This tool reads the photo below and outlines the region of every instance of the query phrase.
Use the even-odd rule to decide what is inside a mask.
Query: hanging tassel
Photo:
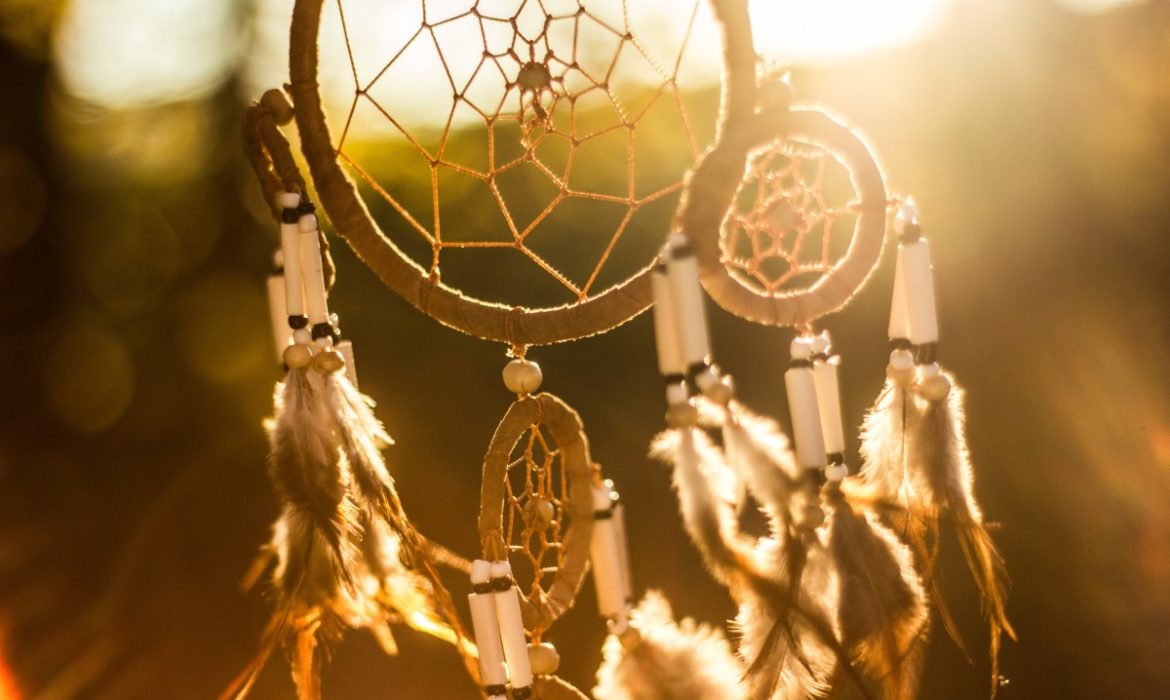
[[[1002,633],[1015,640],[1016,635],[1006,615],[1006,569],[1005,564],[983,522],[983,517],[974,495],[974,479],[964,428],[964,393],[949,374],[940,372],[935,365],[925,367],[918,398],[907,420],[908,463],[922,470],[933,500],[946,513],[954,527],[968,567],[980,591],[984,614],[988,621],[990,632],[991,690],[993,698],[999,683],[998,656]]]
[[[960,636],[932,573],[938,554],[940,517],[945,513],[954,525],[969,568],[980,590],[990,629],[991,693],[994,698],[998,685],[998,653],[1002,634],[1015,635],[1004,611],[1005,566],[982,522],[982,515],[973,494],[973,478],[963,426],[962,393],[949,374],[942,373],[936,363],[938,328],[928,242],[923,238],[913,203],[905,203],[894,222],[899,238],[900,289],[897,283],[891,313],[891,340],[895,348],[890,357],[887,383],[864,423],[862,443],[862,478],[896,507],[891,520],[913,549],[947,632],[966,653]]]
[[[328,312],[316,218],[298,195],[280,194],[282,230],[287,319],[293,342],[282,351],[288,374],[276,390],[274,416],[268,423],[270,446],[269,473],[284,506],[268,549],[278,562],[273,576],[278,598],[277,612],[259,654],[223,697],[244,698],[273,645],[287,645],[300,700],[315,700],[320,694],[320,670],[330,646],[345,628],[368,628],[389,654],[397,650],[387,622],[397,621],[457,645],[467,661],[472,651],[464,639],[453,604],[437,574],[427,546],[406,517],[379,449],[393,442],[372,411],[372,402],[358,391],[342,371],[346,359],[332,347],[337,336],[334,318]],[[299,261],[302,269],[294,273],[289,261]]]
[[[827,691],[827,684],[838,665],[860,686],[861,681],[850,667],[845,649],[837,642],[831,612],[835,607],[836,586],[822,543],[791,545],[792,540],[801,540],[777,517],[771,518],[774,535],[757,541],[738,531],[732,497],[735,487],[732,470],[706,435],[693,427],[666,431],[655,442],[651,453],[674,466],[674,478],[685,526],[713,576],[729,588],[740,609],[735,623],[741,634],[739,652],[745,667],[745,681],[749,698],[819,697]],[[765,459],[758,459],[762,473],[771,472]],[[808,530],[809,543],[818,537],[813,530]]]
[[[840,596],[837,613],[842,641],[851,654],[883,688],[883,697],[889,700],[902,700],[916,697],[928,622],[926,595],[909,549],[871,513],[855,510],[834,484],[825,489],[831,512],[828,517],[828,547],[839,578]]]
[[[592,693],[599,700],[741,700],[744,690],[740,681],[742,670],[724,636],[717,630],[689,619],[676,623],[667,600],[658,591],[649,591],[632,612],[630,629],[621,634],[610,634],[603,647],[603,662],[597,673],[597,684]]]

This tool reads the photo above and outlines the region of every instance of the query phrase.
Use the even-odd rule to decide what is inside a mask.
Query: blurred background
[[[264,284],[277,234],[242,152],[241,113],[251,99],[284,81],[290,0],[0,0],[0,320],[13,334],[1,348],[4,399],[0,404],[0,698],[208,698],[216,695],[252,655],[269,612],[262,592],[242,593],[239,584],[278,508],[265,475],[264,418],[280,371],[272,357]],[[969,430],[979,494],[1013,576],[1009,610],[1021,640],[1004,646],[1002,699],[1170,697],[1170,220],[1170,3],[1160,0],[910,0],[884,3],[755,1],[760,52],[791,69],[798,97],[829,106],[863,131],[880,155],[892,192],[916,196],[933,246],[943,325],[942,360],[969,389]],[[387,453],[405,504],[423,532],[467,556],[473,555],[480,465],[490,434],[510,401],[498,378],[504,348],[442,328],[398,299],[338,243],[338,284],[331,300],[356,348],[363,385],[398,444]],[[663,411],[648,314],[602,337],[532,351],[549,389],[577,407],[595,454],[626,497],[636,583],[665,591],[679,614],[718,624],[734,614],[726,594],[706,577],[678,522],[667,470],[644,456]],[[403,632],[399,658],[384,658],[371,636],[355,632],[337,649],[324,677],[328,698],[473,698],[476,694],[450,650]],[[851,308],[827,321],[842,352],[846,418],[856,426],[882,382],[891,266],[886,264]],[[985,635],[975,593],[952,540],[941,560],[942,582],[976,659],[973,665],[937,630],[925,669],[923,698],[986,697]],[[784,420],[782,377],[786,332],[752,326],[713,309],[714,347],[748,404]],[[553,629],[565,677],[588,689],[604,633],[588,585],[576,609]],[[699,44],[694,108],[709,115],[716,49]],[[291,697],[287,666],[275,658],[257,682],[253,698]],[[367,144],[393,137],[365,132]]]

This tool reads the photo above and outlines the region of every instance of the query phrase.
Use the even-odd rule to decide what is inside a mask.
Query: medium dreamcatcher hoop
[[[470,0],[445,13],[420,0],[420,23],[371,75],[360,75],[351,40],[355,20],[341,0],[335,6],[355,88],[339,130],[327,120],[319,48],[324,0],[295,0],[291,27],[289,105],[280,93],[268,92],[248,115],[249,155],[282,227],[285,271],[273,307],[278,351],[290,372],[277,397],[272,455],[285,468],[273,477],[288,502],[273,543],[281,563],[276,574],[298,615],[293,672],[302,698],[319,698],[319,620],[327,619],[331,638],[345,625],[375,627],[381,618],[410,619],[409,601],[383,595],[372,603],[346,592],[350,569],[409,580],[416,604],[438,612],[412,626],[456,644],[488,698],[582,698],[583,694],[554,675],[559,657],[542,635],[573,603],[591,564],[601,612],[611,631],[597,697],[639,696],[638,688],[672,688],[669,697],[791,697],[848,676],[869,696],[856,663],[891,697],[908,697],[916,689],[940,512],[951,513],[989,609],[993,664],[1001,629],[1012,634],[1003,612],[999,561],[973,498],[957,392],[935,362],[937,335],[929,257],[913,209],[903,209],[891,329],[890,383],[868,418],[862,477],[848,477],[834,350],[812,323],[846,306],[875,270],[884,246],[890,202],[877,160],[856,132],[820,110],[792,107],[786,83],[760,77],[746,0],[710,0],[722,38],[723,88],[713,144],[702,152],[678,82],[702,0],[692,4],[686,31],[663,70],[631,27],[626,0],[616,0],[620,13],[606,17],[591,0]],[[484,460],[478,525],[483,558],[469,564],[426,541],[407,520],[378,452],[389,440],[356,387],[352,352],[324,302],[333,279],[331,262],[292,149],[278,128],[294,119],[318,201],[337,232],[388,287],[431,318],[470,335],[507,344],[514,358],[504,370],[504,384],[517,396],[495,432]],[[742,639],[735,654],[721,634],[678,624],[651,595],[635,609],[620,499],[590,457],[580,417],[564,401],[539,390],[540,369],[524,357],[528,348],[603,333],[652,305],[671,428],[656,447],[673,464],[683,520],[713,573],[740,603]],[[714,364],[706,327],[703,289],[723,308],[751,322],[796,328],[786,380],[794,440],[735,401],[733,382]],[[465,294],[443,274],[443,254],[458,249],[517,252],[572,298],[567,304],[529,308]],[[424,138],[374,90],[409,52],[434,47],[433,79],[452,91],[443,129]],[[533,247],[567,201],[620,210],[596,260],[575,280]],[[422,214],[404,182],[388,183],[350,145],[358,106],[372,110],[407,144],[404,151],[426,171]],[[639,183],[637,133],[657,104],[675,111],[685,135],[682,164],[647,188]],[[678,207],[659,255],[608,282],[603,270],[641,212],[677,197]],[[605,138],[617,139],[625,165],[620,191],[604,193],[582,180],[581,149]],[[451,176],[483,190],[497,226],[489,236],[451,226]],[[289,576],[289,533],[316,516],[321,524],[304,551],[306,576],[324,581],[327,594],[306,600]],[[434,565],[442,559],[469,574],[475,647],[468,642]],[[303,506],[323,500],[295,492],[307,482],[297,460],[280,460],[309,434],[312,455],[330,475],[323,516]],[[772,518],[773,536],[751,540],[736,533],[734,507],[749,491]],[[524,170],[552,184],[548,198],[521,216],[503,181]],[[645,61],[653,78],[632,110],[620,89],[623,54]],[[458,114],[487,138],[483,162],[472,165],[454,155]],[[398,568],[367,554],[350,567],[365,532],[377,533],[404,554]],[[469,44],[472,58],[461,69],[443,47],[455,35]],[[608,126],[590,122],[587,100],[602,100],[617,116]],[[391,238],[375,219],[375,210],[393,218],[414,242]],[[881,520],[890,513],[912,535],[903,544]],[[587,29],[610,43],[592,64]],[[360,513],[365,520],[335,532],[330,520]],[[325,566],[312,567],[319,540],[333,548]],[[899,439],[914,448],[895,460],[889,447]],[[723,431],[720,448],[705,433],[713,427]],[[909,498],[898,474],[912,474]]]

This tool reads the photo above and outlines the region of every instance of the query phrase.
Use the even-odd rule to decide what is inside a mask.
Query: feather
[[[738,576],[742,560],[755,558],[751,541],[737,531],[732,503],[736,486],[734,476],[718,450],[704,432],[693,427],[667,430],[656,438],[651,449],[652,456],[673,466],[673,478],[685,529],[700,551],[708,569],[717,580],[734,592],[743,585]]]
[[[974,495],[973,473],[964,428],[963,392],[949,373],[943,372],[937,381],[946,382],[951,388],[944,399],[932,401],[889,381],[866,420],[863,431],[863,479],[903,507],[900,515],[892,519],[920,561],[927,584],[949,635],[963,648],[962,640],[941,596],[932,571],[938,554],[938,534],[940,515],[945,514],[954,527],[967,564],[979,589],[990,631],[991,693],[993,698],[998,687],[998,653],[1002,634],[1016,638],[1005,611],[1006,572],[1004,563],[984,525],[982,514]]]
[[[974,479],[965,432],[964,392],[949,373],[943,373],[951,387],[947,397],[939,401],[918,400],[907,422],[908,462],[923,471],[934,498],[948,515],[954,527],[969,569],[980,591],[984,613],[990,627],[991,692],[993,698],[998,686],[998,653],[1002,633],[1013,639],[1017,638],[1005,611],[1007,577],[1005,563],[984,525],[982,513],[974,496]]]
[[[924,642],[928,621],[926,597],[921,581],[914,568],[910,550],[872,514],[855,511],[837,488],[830,486],[826,491],[833,506],[828,523],[829,549],[839,578],[840,598],[837,612],[842,642],[875,679],[880,679],[887,700],[901,700],[916,696],[920,656],[918,650]]]
[[[932,601],[947,634],[970,661],[965,644],[934,575],[934,567],[937,557],[939,509],[929,480],[909,455],[910,441],[907,426],[916,420],[918,405],[910,389],[892,378],[887,380],[874,405],[864,417],[860,450],[863,461],[859,476],[867,491],[866,498],[872,502],[881,502],[886,519],[912,549]]]
[[[275,392],[273,417],[265,423],[270,437],[269,474],[283,505],[267,549],[276,561],[273,577],[277,609],[259,652],[222,697],[243,698],[274,647],[282,644],[288,650],[299,699],[316,700],[320,693],[320,670],[331,646],[346,628],[368,628],[388,654],[398,649],[388,624],[399,622],[456,645],[471,669],[475,649],[462,631],[453,603],[437,574],[430,548],[407,519],[380,450],[393,442],[373,413],[371,401],[355,389],[341,373],[324,374],[310,368],[292,368]]]
[[[773,536],[754,540],[738,530],[732,501],[735,490],[735,473],[705,433],[692,427],[667,431],[655,440],[651,454],[674,465],[674,479],[684,523],[714,577],[728,587],[739,608],[736,624],[741,634],[739,653],[746,668],[747,697],[759,699],[817,697],[827,691],[827,683],[837,665],[861,688],[862,681],[849,663],[848,654],[838,641],[832,614],[836,595],[832,569],[815,532],[806,535],[816,542],[811,554],[795,529],[786,525],[792,518],[771,514]],[[758,444],[782,444],[773,436],[760,436]],[[762,458],[757,461],[760,471],[777,470]],[[773,508],[786,514],[792,509],[787,503],[776,503]],[[774,475],[758,474],[779,489]],[[782,454],[772,458],[783,460]]]
[[[668,601],[658,592],[650,590],[632,613],[632,630],[621,637],[610,635],[603,646],[603,662],[597,673],[598,682],[592,693],[600,700],[735,700],[744,696],[739,680],[743,670],[732,652],[728,642],[720,631],[689,619],[675,623]]]

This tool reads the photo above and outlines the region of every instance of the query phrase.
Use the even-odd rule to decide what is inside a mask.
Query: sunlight
[[[394,104],[391,112],[407,126],[439,128],[450,118],[455,125],[481,121],[475,113],[451,111],[451,88],[459,89],[484,54],[483,42],[470,16],[451,23],[432,40],[426,33],[416,34],[422,19],[422,2],[388,4],[379,0],[341,0],[326,3],[321,25],[321,84],[332,123],[347,121],[356,86],[365,89],[401,48],[405,48],[376,83]],[[759,53],[771,63],[790,64],[828,62],[919,39],[934,28],[949,0],[903,0],[878,5],[864,0],[829,0],[813,4],[786,0],[756,0],[751,6]],[[624,13],[622,0],[594,0],[583,3],[587,9],[620,29],[625,21],[655,67],[669,71],[678,55],[690,25],[692,3],[675,0],[630,0]],[[258,42],[263,51],[249,63],[249,81],[257,90],[280,84],[286,79],[287,31],[287,0],[265,0],[257,12],[261,21]],[[679,73],[679,85],[685,90],[716,85],[720,69],[720,39],[708,2],[702,1],[690,32]],[[384,116],[359,110],[353,116],[354,135],[380,135],[392,130]],[[435,2],[427,2],[429,22],[460,15],[472,4],[469,0]],[[509,15],[526,6],[521,0],[480,0],[483,14]],[[653,75],[621,66],[615,74],[615,82],[653,84]],[[603,31],[586,42],[591,51],[604,51],[608,45]],[[545,2],[550,12],[576,7],[576,2]],[[450,67],[455,85],[446,77],[435,44]],[[346,45],[346,35],[353,57],[352,67]]]
[[[176,101],[203,96],[222,83],[237,65],[243,34],[236,4],[227,1],[171,0],[162,3],[149,0],[74,0],[67,7],[56,36],[55,51],[63,82],[70,94],[103,107],[120,108]]]

